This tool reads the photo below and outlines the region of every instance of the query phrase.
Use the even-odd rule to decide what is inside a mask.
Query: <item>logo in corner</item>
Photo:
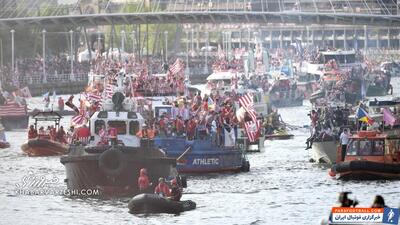
[[[399,221],[400,210],[396,208],[391,208],[385,207],[387,208],[384,208],[383,218],[382,223],[387,224],[395,224],[397,225]]]

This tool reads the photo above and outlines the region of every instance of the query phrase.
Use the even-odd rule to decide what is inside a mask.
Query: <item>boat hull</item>
[[[196,203],[190,200],[186,201],[173,201],[159,196],[155,194],[139,194],[131,199],[128,204],[129,212],[136,214],[143,213],[147,214],[152,213],[163,213],[178,214],[184,211],[192,210],[196,208]]]
[[[9,116],[3,117],[1,118],[1,122],[3,125],[5,130],[10,131],[8,130],[21,129],[25,129],[28,127],[29,121],[29,116],[27,115],[23,115],[25,116]]]
[[[155,140],[155,144],[165,150],[166,154],[170,157],[179,158],[177,166],[177,170],[181,173],[206,173],[229,172],[237,172],[246,170],[246,160],[242,152],[237,149],[229,149],[213,146],[209,140],[195,140],[192,142],[188,142],[183,138],[159,138]],[[182,157],[180,157],[189,147],[191,146],[190,150]]]
[[[339,174],[340,179],[348,180],[352,179],[361,180],[390,179],[400,179],[400,164],[387,164],[378,162],[366,161],[361,160],[359,161],[354,161],[342,162],[335,165],[332,168],[333,171]]]
[[[106,152],[111,151],[110,146],[91,147],[75,146],[71,146],[69,154],[61,157],[60,162],[65,165],[66,173],[66,183],[69,190],[73,190],[79,193],[83,190],[94,190],[102,196],[133,196],[139,193],[137,183],[140,169],[146,168],[148,172],[150,181],[153,185],[157,183],[159,177],[172,178],[178,175],[175,168],[176,164],[176,160],[171,158],[167,158],[161,150],[154,148],[113,147],[112,151],[117,151],[116,157],[105,156]],[[119,167],[116,169],[112,167],[116,160]],[[104,160],[108,160],[111,166],[105,166]]]
[[[336,162],[337,156],[337,148],[338,142],[336,141],[323,141],[319,142],[313,142],[311,150],[312,154],[311,153],[313,161],[318,162],[316,163],[332,164]]]
[[[271,100],[271,105],[278,108],[283,107],[293,107],[302,106],[303,104],[303,98],[301,97],[302,98],[292,99],[285,99],[287,98],[276,100]]]
[[[31,139],[26,143],[21,146],[21,149],[29,156],[53,156],[66,154],[68,151],[68,145],[53,141],[46,139]]]
[[[270,135],[266,135],[265,138],[267,140],[286,140],[291,139],[295,136],[292,134],[274,134]]]

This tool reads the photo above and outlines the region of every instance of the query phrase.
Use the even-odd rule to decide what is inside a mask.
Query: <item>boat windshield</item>
[[[375,140],[352,140],[349,145],[347,151],[347,155],[350,156],[383,156],[384,154],[384,140],[382,139],[379,139]]]
[[[126,126],[126,122],[124,121],[108,121],[108,123],[109,127],[113,127],[117,129],[118,133],[118,135],[125,135],[126,133],[127,128]]]

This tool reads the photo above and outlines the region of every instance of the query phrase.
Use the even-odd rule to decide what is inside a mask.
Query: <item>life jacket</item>
[[[117,129],[112,127],[109,129],[109,134],[110,138],[117,138]]]
[[[140,175],[138,179],[138,184],[139,190],[146,190],[150,185],[149,179],[144,169],[141,169],[140,171]]]
[[[157,194],[161,194],[165,197],[169,197],[171,195],[170,190],[167,184],[163,183],[159,183],[155,189],[155,193]]]
[[[31,130],[31,128],[28,132],[28,139],[32,139],[37,137],[38,135],[37,131],[35,130]]]

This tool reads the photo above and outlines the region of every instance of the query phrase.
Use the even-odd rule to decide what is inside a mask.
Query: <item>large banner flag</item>
[[[253,121],[254,122],[258,121],[257,120],[256,112],[254,108],[253,96],[249,93],[247,93],[247,94],[239,98],[239,102],[244,109],[248,112]]]
[[[260,134],[260,129],[261,123],[258,119],[256,122],[251,121],[245,122],[245,129],[250,142],[254,142],[259,138]]]

